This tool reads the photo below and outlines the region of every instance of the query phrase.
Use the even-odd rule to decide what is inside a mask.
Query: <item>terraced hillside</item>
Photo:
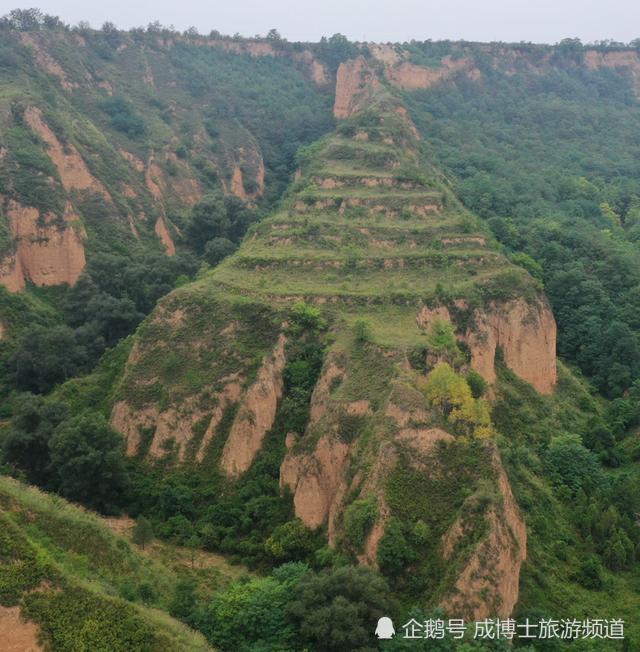
[[[293,496],[293,512],[311,529],[323,527],[330,544],[388,572],[393,566],[393,540],[404,537],[423,578],[412,590],[420,596],[428,589],[431,601],[478,618],[491,613],[510,614],[517,600],[519,568],[526,555],[526,531],[495,445],[485,394],[494,380],[496,357],[540,391],[548,394],[555,382],[555,325],[544,298],[528,272],[509,263],[481,223],[460,205],[437,170],[423,163],[423,146],[406,114],[393,95],[380,89],[367,109],[342,122],[337,131],[301,152],[296,182],[276,212],[252,228],[239,251],[201,279],[170,294],[138,331],[124,374],[113,395],[112,424],[125,435],[129,454],[162,462],[196,463],[217,487],[240,482],[267,452],[281,460],[280,488]],[[418,481],[422,498],[409,507],[406,492]]]

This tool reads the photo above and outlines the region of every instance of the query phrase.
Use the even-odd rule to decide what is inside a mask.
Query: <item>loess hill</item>
[[[337,130],[302,151],[297,179],[278,209],[251,229],[239,251],[203,277],[166,297],[138,331],[121,381],[117,386],[111,422],[125,436],[129,454],[202,466],[234,483],[251,468],[288,401],[283,385],[292,381],[290,362],[304,357],[304,345],[319,340],[324,361],[312,388],[308,422],[281,434],[284,457],[280,469],[280,488],[293,496],[294,514],[310,528],[324,527],[330,544],[349,548],[361,561],[378,567],[386,526],[426,528],[421,562],[433,573],[431,588],[434,601],[478,619],[491,613],[510,614],[518,598],[519,569],[526,554],[526,529],[494,443],[486,399],[472,396],[464,376],[474,372],[480,384],[495,382],[498,351],[508,369],[543,393],[551,393],[556,382],[555,321],[535,279],[507,260],[484,225],[460,205],[441,172],[424,161],[422,143],[406,111],[391,91],[376,87],[367,90],[366,106],[341,123]],[[463,397],[452,412],[447,397],[428,399],[436,389],[429,372],[461,387]],[[410,509],[403,494],[411,476],[421,485],[426,497]],[[496,497],[477,511],[468,509],[482,490]],[[359,537],[349,533],[345,523],[362,516],[366,522]]]
[[[396,45],[352,44],[339,35],[315,44],[177,33],[153,24],[146,30],[20,29],[0,21],[0,286],[0,371],[2,470],[63,493],[47,456],[51,440],[74,418],[101,425],[112,435],[127,480],[110,501],[85,503],[147,516],[161,539],[226,555],[268,575],[227,587],[227,575],[192,572],[137,551],[94,517],[5,478],[0,484],[0,623],[29,619],[20,632],[61,650],[106,643],[114,649],[209,649],[203,639],[163,613],[169,611],[200,630],[220,649],[279,649],[278,622],[288,623],[287,637],[312,649],[325,636],[302,633],[285,607],[303,573],[332,581],[352,565],[387,585],[398,617],[447,613],[453,617],[624,618],[631,650],[636,646],[640,547],[638,474],[640,407],[640,278],[639,55],[637,46],[584,46],[569,39],[555,46],[430,42]],[[255,627],[230,633],[257,587]],[[277,618],[265,623],[263,587],[279,590]],[[207,258],[207,243],[227,239],[226,257]],[[189,604],[174,610],[185,579],[194,580]],[[40,367],[65,372],[31,382]],[[20,405],[34,406],[28,424]]]

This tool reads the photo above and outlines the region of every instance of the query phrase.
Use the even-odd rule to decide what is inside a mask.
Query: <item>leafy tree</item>
[[[608,568],[614,571],[628,569],[635,560],[635,546],[625,531],[621,528],[616,528],[612,535],[606,543],[603,556],[604,561]]]
[[[470,388],[465,378],[458,374],[445,362],[440,362],[429,375],[424,385],[425,395],[432,405],[439,409],[443,416],[454,426],[459,428],[466,434],[472,434],[479,438],[489,437],[493,433],[489,411],[486,403],[481,399],[474,399]]]
[[[115,96],[105,100],[100,103],[100,108],[109,115],[113,127],[118,130],[125,133],[131,138],[137,138],[143,136],[146,130],[144,122],[141,117],[137,114],[132,104],[124,96]]]
[[[191,220],[187,228],[187,239],[194,250],[199,253],[203,253],[206,243],[214,239],[227,239],[231,225],[222,193],[217,192],[206,195],[192,207]]]
[[[369,324],[366,320],[362,319],[357,319],[353,325],[353,330],[355,341],[359,344],[363,344],[371,341],[371,332]]]
[[[378,512],[375,500],[370,498],[356,499],[352,504],[348,506],[344,513],[344,541],[353,551],[358,552],[361,550],[367,536],[377,517]]]
[[[169,612],[173,617],[181,620],[192,626],[197,624],[198,618],[198,597],[196,593],[197,584],[192,578],[184,578],[179,580],[169,606]]]
[[[51,390],[55,385],[81,373],[85,369],[88,360],[86,348],[78,342],[72,329],[66,326],[47,327],[43,326],[34,326],[27,329],[24,333],[12,359],[15,375],[16,384],[20,389],[37,393],[45,393]]]
[[[602,567],[600,560],[595,556],[593,555],[586,558],[581,565],[576,577],[576,579],[583,587],[593,590],[601,590],[603,586]]]
[[[133,531],[133,542],[141,546],[144,551],[146,545],[152,541],[154,536],[151,522],[143,516],[139,516],[136,521],[136,524]]]
[[[466,380],[474,398],[481,398],[486,392],[488,387],[487,383],[484,379],[479,373],[472,369],[466,374]]]
[[[236,249],[236,245],[227,238],[221,237],[216,237],[207,242],[204,249],[204,258],[210,265],[215,266],[222,260],[233,253]]]
[[[442,319],[434,319],[430,325],[427,334],[427,343],[429,351],[453,364],[460,361],[461,357],[461,353],[457,344],[454,327],[450,322]]]
[[[394,612],[395,606],[390,597],[390,590],[385,580],[368,567],[341,567],[317,573],[304,575],[294,588],[293,597],[287,608],[289,617],[296,625],[301,643],[321,652],[353,650],[367,647],[372,640],[372,625],[382,616]]]
[[[583,446],[579,435],[565,434],[552,438],[544,457],[545,468],[555,483],[565,486],[574,493],[581,489],[587,491],[595,487],[600,480],[601,470],[595,455]]]
[[[47,486],[50,474],[49,443],[55,430],[68,415],[68,406],[63,403],[30,394],[25,394],[17,397],[14,402],[12,419],[3,443],[3,458],[5,462],[25,472],[29,482],[42,486]]]
[[[227,590],[218,593],[206,610],[202,625],[203,632],[214,645],[222,649],[243,652],[264,649],[296,649],[300,644],[294,624],[289,621],[287,607],[293,599],[295,588],[310,572],[306,565],[298,563],[288,563],[273,571],[272,576],[232,584]]]
[[[186,546],[190,552],[190,558],[192,570],[195,565],[195,560],[196,552],[201,548],[202,544],[200,537],[194,533],[186,540]]]
[[[8,15],[8,21],[12,28],[18,31],[26,32],[39,31],[43,22],[44,17],[42,12],[36,8],[30,8],[28,9],[15,9],[10,11]]]
[[[390,577],[398,577],[406,570],[409,565],[417,560],[418,556],[407,535],[406,530],[402,522],[396,518],[392,518],[385,528],[385,532],[379,543],[378,548],[377,556],[381,571],[386,575]],[[419,536],[425,534],[420,527],[418,531]]]
[[[285,561],[301,561],[307,559],[316,548],[316,542],[312,532],[304,524],[300,519],[296,518],[277,527],[265,543],[265,548],[268,554],[276,560],[280,562]]]
[[[111,428],[102,415],[94,413],[84,413],[67,420],[57,427],[49,443],[52,484],[56,491],[68,499],[78,501],[98,511],[113,512],[121,502],[128,482],[124,461],[124,447],[121,435]]]
[[[344,35],[337,33],[328,38],[323,36],[320,41],[317,47],[317,55],[322,61],[326,63],[331,73],[335,73],[338,67],[341,62],[354,57],[361,53],[355,43],[351,43]]]

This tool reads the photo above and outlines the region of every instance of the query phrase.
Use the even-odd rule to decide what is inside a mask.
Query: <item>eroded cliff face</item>
[[[268,436],[282,438],[286,451],[280,465],[280,488],[293,496],[294,513],[311,529],[324,528],[330,545],[350,551],[363,563],[377,566],[382,542],[392,522],[412,532],[421,524],[426,544],[459,574],[435,573],[444,604],[476,614],[510,614],[517,600],[520,566],[526,554],[526,531],[495,447],[485,439],[494,434],[490,426],[477,431],[459,425],[427,397],[426,384],[434,365],[418,363],[407,352],[424,349],[424,332],[436,318],[463,323],[457,335],[469,345],[471,364],[491,382],[495,379],[495,354],[500,346],[507,366],[541,392],[551,392],[555,381],[555,323],[544,298],[528,303],[523,297],[537,297],[536,281],[515,269],[480,224],[459,205],[438,180],[412,181],[398,171],[398,161],[419,161],[418,135],[398,97],[376,77],[380,70],[362,58],[340,65],[335,108],[338,118],[371,106],[367,119],[320,141],[314,162],[301,163],[299,186],[275,214],[264,219],[240,248],[207,276],[167,297],[140,330],[111,420],[127,436],[129,451],[160,457],[172,438],[187,463],[217,464],[234,488],[254,462]],[[312,333],[325,351],[322,369],[311,395],[308,420],[296,433],[279,430],[289,415],[283,397],[286,360],[287,340],[298,330],[285,327],[300,302],[321,314],[313,331],[296,323],[302,342]],[[504,277],[508,270],[513,295],[523,298],[491,303],[470,313],[470,301],[482,295],[479,285]],[[376,509],[363,542],[348,541],[348,511],[357,499]],[[186,379],[164,372],[160,361],[173,352],[192,366]],[[437,296],[440,282],[455,299],[448,307],[426,308]],[[243,165],[226,182],[246,194]],[[403,59],[393,51],[383,51],[386,65],[402,71]],[[451,262],[445,269],[433,255],[435,241]],[[404,509],[415,493],[422,503],[420,515]],[[403,288],[401,305],[389,299],[389,288]],[[269,326],[274,329],[258,348],[251,348]],[[357,337],[359,321],[365,321],[367,336]],[[479,498],[500,494],[487,508]],[[471,510],[465,498],[478,495],[478,503]],[[454,371],[462,376],[469,368],[462,361]],[[440,501],[438,515],[429,512],[434,501]],[[411,473],[411,487],[397,487]],[[259,317],[267,308],[278,317]],[[342,155],[336,167],[336,148]]]
[[[640,53],[637,51],[617,51],[604,52],[592,50],[585,51],[584,62],[589,69],[612,68],[620,68],[628,70],[633,80],[636,95],[640,98]]]
[[[460,71],[464,71],[470,79],[479,79],[480,71],[475,68],[467,58],[455,59],[444,57],[441,66],[436,68],[428,68],[416,65],[406,61],[398,64],[385,67],[385,75],[390,83],[400,89],[409,91],[428,88],[436,83],[451,77]]]
[[[431,418],[428,407],[419,391],[411,388],[411,373],[401,372],[399,378],[390,382],[384,396],[378,396],[375,402],[383,404],[376,409],[369,400],[360,400],[345,404],[332,394],[330,387],[345,381],[348,373],[339,362],[339,356],[330,353],[314,393],[311,408],[313,417],[303,438],[291,433],[287,440],[288,450],[280,470],[280,485],[292,493],[295,515],[311,529],[326,527],[329,545],[340,545],[344,532],[344,515],[354,497],[374,502],[376,517],[357,556],[360,562],[378,568],[378,549],[394,512],[387,499],[387,486],[402,461],[428,482],[441,475],[444,482],[465,482],[463,477],[446,480],[448,473],[441,457],[442,446],[456,446],[456,437],[445,429],[430,424]],[[526,525],[514,497],[496,445],[488,440],[482,444],[481,473],[484,488],[489,481],[495,485],[496,498],[480,513],[474,505],[475,495],[472,491],[454,520],[444,532],[437,545],[439,554],[445,564],[459,569],[452,582],[443,584],[443,596],[439,604],[449,613],[472,620],[498,616],[504,618],[511,616],[518,600],[520,570],[527,553]],[[344,442],[344,432],[336,415],[347,413],[370,417],[379,424],[373,436],[370,427],[367,441]]]
[[[281,486],[289,489],[293,495],[295,513],[308,527],[315,529],[328,522],[331,515],[335,513],[336,499],[343,483],[349,452],[349,446],[333,437],[328,435],[321,437],[312,453],[288,453],[281,467],[280,476]]]
[[[109,194],[104,187],[90,172],[86,164],[73,144],[69,143],[62,144],[54,133],[44,121],[40,109],[36,107],[29,107],[25,110],[24,117],[25,121],[29,126],[46,144],[48,148],[48,154],[56,168],[63,186],[67,191],[78,190],[86,190],[98,193],[110,200]]]
[[[531,305],[522,298],[501,304],[492,303],[487,309],[473,312],[472,324],[465,332],[457,334],[469,347],[471,354],[471,366],[491,384],[496,380],[495,357],[498,346],[502,349],[505,363],[512,371],[542,394],[548,394],[552,392],[556,382],[556,327],[555,320],[546,300],[541,298]],[[442,306],[431,309],[425,306],[419,313],[416,319],[419,326],[426,329],[436,319],[444,319],[455,324],[448,308]]]
[[[176,248],[166,223],[165,219],[162,216],[157,219],[154,229],[156,234],[164,246],[167,255],[174,256],[176,252]]]
[[[353,60],[342,62],[337,71],[334,110],[334,116],[339,119],[347,118],[368,104],[376,90],[380,86],[380,82],[375,72],[370,66],[364,57],[361,56]]]
[[[258,372],[257,379],[246,391],[224,447],[221,460],[221,468],[229,476],[236,476],[246,471],[251,465],[256,455],[261,448],[264,437],[274,424],[278,402],[282,395],[283,383],[282,374],[286,360],[285,355],[286,336],[281,334],[272,354],[263,363]]]
[[[37,209],[22,206],[11,200],[6,208],[11,233],[15,241],[15,252],[6,257],[0,266],[0,282],[13,292],[23,289],[27,280],[39,286],[45,286],[75,283],[83,270],[86,262],[83,242],[86,237],[79,218],[68,202],[62,219],[50,214],[41,217]]]
[[[526,526],[514,497],[497,448],[492,444],[492,466],[498,480],[500,503],[491,505],[484,516],[488,532],[484,538],[478,543],[458,576],[452,589],[441,604],[447,612],[459,614],[470,620],[480,620],[492,617],[508,618],[513,612],[519,596],[519,579],[521,566],[527,555],[527,535]],[[464,537],[466,525],[458,519],[443,538],[443,554],[446,560],[454,555],[456,547]]]

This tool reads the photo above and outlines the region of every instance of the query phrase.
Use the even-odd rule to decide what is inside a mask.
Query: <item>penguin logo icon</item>
[[[381,617],[378,621],[375,633],[378,639],[385,640],[391,639],[395,635],[395,631],[394,626],[392,620],[388,617]]]

